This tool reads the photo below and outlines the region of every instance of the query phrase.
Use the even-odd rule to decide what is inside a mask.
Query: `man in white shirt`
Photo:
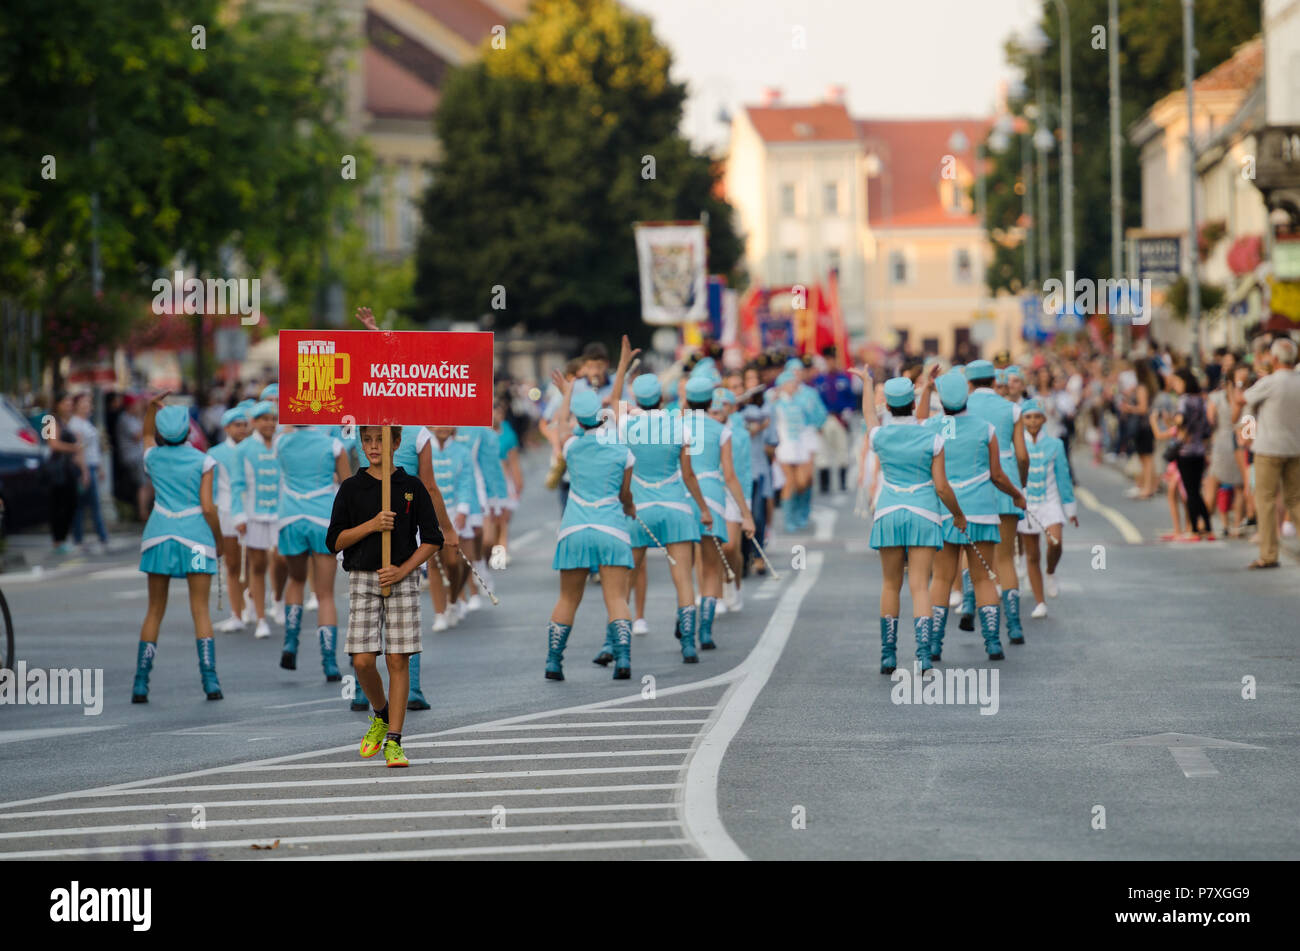
[[[1278,566],[1278,537],[1276,507],[1279,491],[1293,524],[1300,524],[1300,376],[1296,375],[1297,346],[1289,337],[1278,337],[1268,350],[1273,370],[1245,391],[1246,411],[1253,418],[1256,508],[1258,515],[1260,557],[1247,567],[1253,568],[1269,568]]]
[[[98,429],[91,420],[92,402],[90,393],[82,393],[74,398],[74,412],[69,424],[69,428],[83,447],[85,466],[72,525],[73,541],[77,546],[83,543],[83,514],[88,510],[91,514],[94,529],[98,537],[97,554],[107,550],[109,541],[102,514],[99,496],[99,479],[103,469],[103,457]]]

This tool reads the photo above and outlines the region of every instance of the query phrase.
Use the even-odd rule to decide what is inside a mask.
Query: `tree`
[[[416,277],[417,317],[428,320],[476,319],[487,313],[498,330],[521,323],[530,328],[590,336],[606,327],[640,325],[637,268],[632,226],[638,220],[693,220],[708,211],[710,270],[732,273],[743,250],[732,226],[732,208],[716,196],[717,171],[708,156],[696,153],[678,131],[686,88],[669,80],[670,52],[654,38],[649,19],[628,12],[613,0],[536,0],[529,18],[510,27],[504,50],[485,44],[479,59],[451,73],[434,123],[443,149],[423,202],[423,228],[417,244]],[[506,309],[491,310],[498,287],[506,294]]]
[[[358,151],[342,134],[344,23],[325,2],[297,14],[269,13],[247,3],[235,11],[223,0],[69,0],[53,18],[41,0],[7,0],[0,15],[0,80],[8,110],[0,139],[0,273],[30,303],[57,310],[65,298],[88,289],[92,198],[98,201],[98,233],[106,287],[146,296],[152,280],[178,261],[204,273],[245,270],[225,277],[259,277],[273,273],[294,291],[310,283],[349,186],[338,173],[341,155]],[[41,178],[39,160],[46,154],[57,159],[57,178]]]
[[[1066,0],[1071,28],[1076,244],[1076,277],[1095,279],[1111,276],[1108,52],[1094,46],[1094,24],[1107,24],[1108,0]],[[1106,37],[1107,43],[1120,42],[1121,128],[1123,134],[1158,100],[1183,86],[1183,37],[1181,0],[1121,0],[1119,37]],[[985,278],[991,291],[1020,292],[1025,274],[1024,249],[1007,237],[1021,217],[1021,140],[1016,135],[1002,155],[990,154],[986,224],[994,243],[994,256]],[[1260,33],[1259,3],[1218,3],[1202,0],[1195,5],[1198,76],[1229,58],[1238,46]],[[1060,25],[1052,3],[1044,6],[1043,28],[1049,40],[1041,66],[1051,128],[1060,129]],[[1141,190],[1137,150],[1125,138],[1122,149],[1125,228],[1140,224]],[[1060,266],[1060,134],[1049,157],[1048,194],[1051,223],[1050,245],[1054,271]],[[1034,60],[1012,39],[1005,44],[1007,61],[1023,70],[1027,88],[1025,98],[1007,103],[1013,116],[1024,118],[1026,106],[1036,101]],[[1040,282],[1051,275],[1037,275]]]

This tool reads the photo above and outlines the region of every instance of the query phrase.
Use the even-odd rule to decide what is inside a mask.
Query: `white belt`
[[[955,489],[960,489],[980,484],[991,479],[991,474],[988,472],[984,472],[972,478],[959,481],[954,481],[950,480],[950,485]]]
[[[202,506],[195,506],[173,512],[160,505],[155,502],[153,510],[166,517],[176,519],[188,517],[202,513]]]
[[[571,490],[568,496],[569,500],[573,501],[582,506],[595,508],[615,504],[620,504],[620,499],[616,496],[609,496],[594,500],[586,500],[579,496]]]
[[[716,479],[720,481],[725,481],[721,472],[716,470],[707,470],[709,471],[697,472],[695,474],[698,479]]]
[[[1015,450],[1013,446],[1012,448],[1002,449],[999,452],[999,458],[1012,458],[1015,454]]]
[[[681,474],[679,469],[673,473],[670,477],[657,482],[652,482],[642,479],[634,474],[632,478],[635,483],[645,488],[656,489],[676,482],[681,479]]]
[[[283,488],[284,493],[290,497],[299,500],[307,500],[321,496],[336,489],[334,485],[330,484],[306,493],[298,493],[286,487]]]
[[[933,480],[904,487],[893,484],[882,480],[882,484],[891,491],[907,494],[909,494],[934,485]]]

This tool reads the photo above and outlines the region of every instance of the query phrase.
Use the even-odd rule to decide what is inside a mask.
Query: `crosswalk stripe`
[[[534,796],[568,796],[639,792],[672,791],[682,788],[680,782],[566,787],[536,787],[516,789],[464,790],[422,793],[384,794],[383,802]],[[0,820],[8,820],[157,810],[191,810],[196,804],[192,801],[161,803],[142,803],[19,812],[0,815]],[[374,804],[375,796],[321,796],[266,799],[220,800],[203,802],[206,810],[235,808],[345,804],[362,802]],[[169,789],[159,789],[152,792],[167,793]]]
[[[387,851],[382,853],[363,853],[322,856],[274,856],[267,859],[275,861],[357,861],[446,858],[479,855],[512,855],[532,853],[549,853],[582,852],[600,850],[654,849],[672,847],[690,847],[689,840],[682,838],[669,839],[615,840],[581,843],[544,843],[525,845]]]
[[[618,751],[573,751],[550,753],[532,753],[477,756],[439,757],[424,759],[410,759],[411,767],[444,763],[528,761],[559,759],[615,758],[622,757],[675,755],[683,756],[689,753],[690,749],[678,749]],[[301,763],[282,765],[269,765],[250,767],[232,767],[231,770],[264,771],[275,771],[314,770],[348,768],[373,768],[375,763],[362,760],[319,763]]]
[[[483,835],[562,833],[647,829],[681,828],[678,820],[648,820],[644,821],[561,824],[530,826],[482,827],[430,830],[405,830],[364,833],[277,837],[281,847],[305,846],[349,842],[371,842]],[[264,839],[237,839],[229,840],[147,844],[125,846],[106,846],[37,850],[18,852],[0,853],[0,859],[18,859],[131,854],[141,852],[180,852],[230,848],[243,849],[271,845]]]
[[[420,819],[494,817],[494,807],[475,809],[349,813],[294,816],[245,817],[221,820],[205,820],[205,828],[222,828],[265,825],[293,825],[338,822],[386,821],[396,819]],[[146,823],[28,830],[0,833],[0,840],[81,835],[106,835],[128,833],[168,831],[193,828],[190,821],[164,823]],[[504,814],[511,815],[561,813],[599,813],[621,811],[676,809],[676,802],[654,803],[562,805],[534,807],[509,807]]]
[[[707,723],[707,718],[695,719],[632,720],[620,721],[606,721],[597,723],[585,722],[570,723],[562,722],[517,724],[483,727],[480,732],[504,732],[516,730],[577,729],[585,729],[591,727],[602,727],[681,724],[686,725],[697,725]]]
[[[432,741],[416,741],[402,744],[404,749],[435,748],[499,745],[626,741],[650,739],[678,739],[691,737],[693,733],[681,732],[673,733],[643,733],[557,736],[553,737],[507,737],[495,736],[478,739]]]

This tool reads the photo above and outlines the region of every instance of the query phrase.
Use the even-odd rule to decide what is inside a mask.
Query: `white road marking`
[[[836,520],[837,512],[831,509],[817,507],[810,514],[815,527],[813,536],[815,541],[826,542],[832,540],[834,527]]]
[[[536,539],[541,535],[541,529],[532,529],[515,538],[510,538],[510,547],[517,551],[525,549]]]
[[[524,845],[388,851],[381,853],[361,853],[342,855],[304,856],[275,856],[270,860],[281,861],[359,861],[444,858],[480,855],[514,855],[532,853],[557,853],[602,850],[619,850],[639,848],[687,847],[691,844],[685,839],[615,840],[581,843],[547,843]]]
[[[475,809],[345,813],[328,815],[318,813],[310,815],[248,817],[220,820],[205,819],[205,828],[222,828],[267,825],[294,825],[341,822],[389,821],[395,819],[421,819],[493,817],[496,811],[490,807]],[[145,823],[29,830],[0,833],[2,840],[81,835],[104,835],[175,830],[192,828],[191,821]],[[656,803],[616,803],[523,807],[513,806],[506,810],[506,816],[532,814],[573,813],[597,813],[621,811],[676,809],[675,802]]]
[[[318,835],[312,836],[278,836],[279,848],[349,842],[376,842],[398,840],[486,835],[530,834],[670,828],[678,825],[677,820],[649,820],[645,821],[581,823],[526,826],[508,826],[496,828],[489,826],[431,830],[403,830],[367,833]],[[129,854],[143,852],[181,852],[228,848],[251,849],[255,846],[268,846],[273,843],[265,839],[224,840],[39,850],[0,853],[0,859],[18,859]]]
[[[121,728],[123,724],[115,725],[66,727],[68,728],[40,728],[0,731],[0,744],[37,739],[46,739],[61,736],[103,731]]]
[[[1215,768],[1204,751],[1208,749],[1236,749],[1263,750],[1268,748],[1254,745],[1208,737],[1168,732],[1120,741],[1105,745],[1130,746],[1151,746],[1168,748],[1186,778],[1202,778],[1219,775],[1219,771]]]
[[[384,794],[383,802],[549,795],[561,796],[677,790],[681,788],[680,782],[566,787],[542,787],[447,791],[427,793]],[[20,812],[0,815],[3,820],[38,818],[105,813],[134,812],[153,810],[191,810],[195,804],[192,800],[178,803],[142,803],[114,806],[102,806]],[[373,804],[376,797],[368,796],[322,796],[269,799],[226,800],[210,801],[203,804],[207,810],[230,808],[342,804],[363,802]],[[165,793],[167,788],[152,792]]]
[[[611,758],[640,756],[683,755],[690,753],[690,748],[682,749],[613,751],[578,751],[547,753],[533,753],[475,756],[440,757],[410,760],[411,767],[444,763],[504,762],[511,761],[529,761],[561,759]],[[280,771],[372,768],[374,764],[360,759],[338,762],[279,765],[267,765],[251,767],[234,766],[231,770],[250,771]]]
[[[337,704],[341,701],[336,697],[331,697],[317,700],[305,701],[291,703],[265,706],[265,709],[286,709],[310,705],[331,704]]]
[[[753,703],[767,682],[789,638],[802,601],[818,578],[823,561],[823,552],[811,552],[806,566],[779,601],[759,641],[742,664],[729,674],[734,683],[720,703],[720,710],[712,725],[706,729],[687,770],[684,806],[684,818],[690,834],[708,859],[741,860],[747,858],[728,833],[719,813],[717,797],[718,775],[728,745],[742,726]]]
[[[1117,510],[1100,502],[1092,492],[1083,486],[1076,486],[1075,491],[1079,500],[1088,508],[1099,513],[1116,528],[1127,543],[1132,544],[1142,544],[1142,534],[1130,520]]]
[[[128,589],[120,591],[114,593],[112,598],[122,600],[130,600],[141,599],[147,597],[147,590],[143,589]]]
[[[680,739],[694,735],[689,733],[678,732],[676,733],[654,733],[616,734],[543,737],[532,736],[524,737],[511,737],[493,736],[489,738],[445,741],[421,741],[403,743],[404,749],[499,745],[568,743],[577,742],[608,741],[626,741],[648,739]]]
[[[88,580],[117,580],[138,579],[142,573],[136,565],[125,567],[118,567],[91,572],[88,576]]]
[[[616,720],[612,721],[569,723],[540,723],[478,727],[474,732],[504,732],[514,730],[579,729],[586,729],[592,727],[634,726],[647,725],[696,724],[705,724],[708,719],[664,719],[660,720]],[[665,691],[659,690],[660,695]]]

